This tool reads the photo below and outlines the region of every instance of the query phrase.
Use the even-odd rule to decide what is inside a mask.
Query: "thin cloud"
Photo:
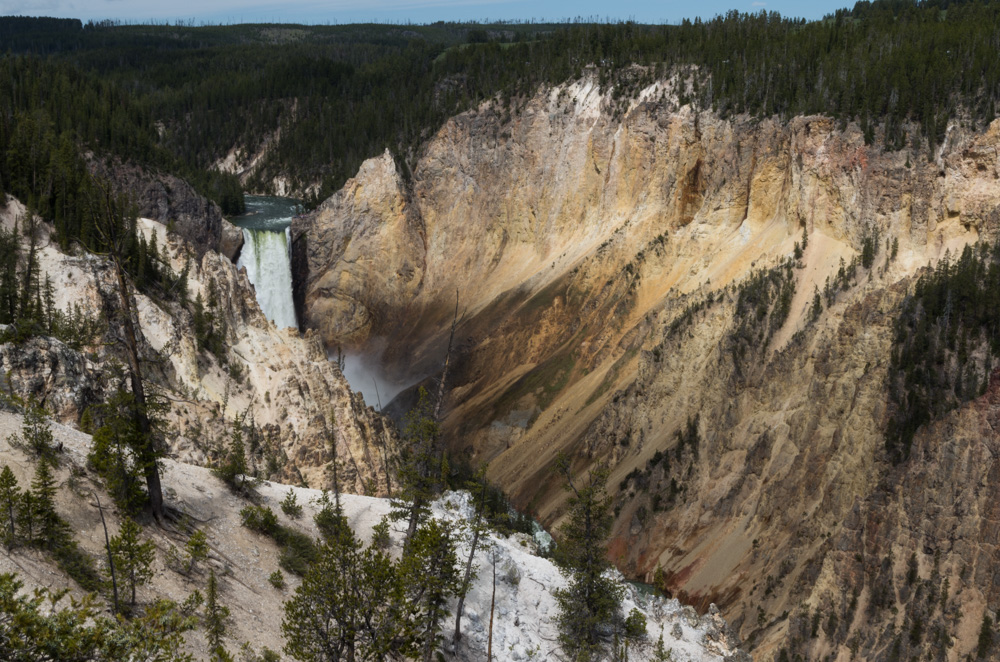
[[[522,4],[524,0],[340,0],[320,2],[314,1],[282,3],[272,2],[247,2],[243,0],[218,0],[203,2],[192,0],[181,0],[171,3],[131,3],[126,0],[80,0],[76,1],[58,0],[8,0],[0,2],[0,15],[49,15],[85,18],[104,17],[118,17],[131,19],[216,16],[223,14],[250,16],[265,14],[278,16],[313,15],[336,15],[343,12],[367,11],[374,13],[456,8],[490,5],[497,6]]]
[[[532,20],[560,20],[570,16],[604,16],[609,8],[604,0],[432,0],[174,0],[170,2],[154,2],[144,0],[0,0],[0,15],[62,16],[86,20],[117,19],[129,22],[192,20],[196,23],[280,22],[313,24],[367,21],[413,21],[419,23],[441,20],[525,19]],[[747,8],[747,0],[703,0],[694,12],[688,4],[653,0],[619,0],[610,18],[631,19],[643,22],[668,22],[698,16],[706,19],[733,9]],[[843,5],[843,0],[822,0],[808,5],[787,0],[749,0],[753,10],[775,10],[787,15],[816,19]]]
[[[68,12],[71,12],[75,10],[73,3],[56,0],[22,0],[15,2],[0,2],[0,15],[41,15],[58,13],[64,15]]]

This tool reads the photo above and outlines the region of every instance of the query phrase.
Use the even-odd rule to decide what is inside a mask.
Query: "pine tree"
[[[992,647],[993,643],[993,622],[987,610],[985,611],[982,618],[981,627],[978,635],[977,644],[976,655],[978,659],[984,659],[987,655]]]
[[[360,608],[354,588],[360,577],[361,543],[356,539],[338,505],[324,532],[324,544],[320,551],[319,562],[305,577],[293,600],[286,604],[283,631],[289,644],[285,651],[297,659],[348,660],[355,659],[360,633]],[[322,651],[321,656],[314,658],[307,657],[309,649]]]
[[[340,462],[338,454],[338,445],[339,429],[337,426],[335,412],[331,409],[329,419],[324,421],[324,433],[330,454],[329,470],[331,475],[332,488],[337,511],[341,512],[340,489],[339,479],[340,471]]]
[[[142,660],[146,662],[193,662],[192,655],[180,652],[184,642],[183,633],[193,627],[192,619],[183,615],[174,603],[163,601],[152,604],[140,617],[129,620],[103,616],[92,595],[65,605],[66,591],[51,592],[44,588],[31,592],[23,590],[23,583],[13,574],[0,574],[0,602],[3,606],[3,635],[0,639],[0,659],[13,661],[58,660]]]
[[[196,297],[194,304],[193,317],[193,328],[199,351],[205,351],[208,347],[208,341],[210,333],[210,323],[207,317],[203,298],[200,291]]]
[[[811,321],[814,321],[818,319],[822,313],[823,309],[822,299],[818,290],[818,286],[814,286],[814,295],[809,316]]]
[[[46,271],[43,287],[42,285],[42,304],[44,319],[45,332],[51,335],[55,332],[56,311],[54,289],[49,275]]]
[[[20,499],[20,492],[17,480],[10,468],[5,465],[0,475],[0,516],[7,518],[7,526],[3,539],[8,549],[14,544],[16,537],[16,512]]]
[[[30,545],[36,543],[37,517],[36,519],[37,511],[34,494],[28,489],[22,492],[18,503],[17,514],[17,527],[19,532],[17,537]]]
[[[210,548],[207,539],[207,535],[204,531],[199,529],[193,532],[185,544],[185,550],[187,557],[186,572],[190,572],[195,568],[197,563],[208,558]]]
[[[38,246],[39,220],[34,211],[29,208],[24,226],[24,234],[29,243],[25,264],[22,274],[20,299],[18,309],[19,322],[22,327],[19,331],[27,335],[33,334],[40,321],[41,312],[33,307],[32,294],[37,291],[38,280],[37,254]]]
[[[669,662],[672,658],[672,649],[666,649],[663,640],[663,629],[661,625],[661,631],[653,652],[653,660],[656,662]]]
[[[31,487],[34,503],[35,515],[41,542],[50,549],[56,547],[65,540],[68,535],[68,528],[66,524],[59,516],[55,507],[55,498],[57,490],[57,486],[48,461],[43,457],[38,461]]]
[[[143,467],[139,464],[136,449],[141,443],[132,410],[135,405],[133,395],[123,388],[119,388],[98,411],[104,422],[93,434],[93,444],[87,459],[103,480],[106,488],[119,509],[129,515],[137,515],[145,503],[146,495],[142,488]]]
[[[147,262],[148,276],[152,281],[157,282],[160,280],[161,273],[161,259],[158,246],[157,236],[155,232],[152,232],[149,240],[147,256]]]
[[[407,587],[408,612],[412,615],[410,625],[415,647],[413,652],[419,654],[423,662],[430,662],[436,649],[444,620],[448,613],[447,603],[456,593],[460,586],[454,543],[447,528],[436,520],[430,519],[420,526],[406,548],[401,562],[400,573],[402,586]]]
[[[433,417],[429,396],[426,390],[420,387],[418,405],[407,414],[403,437],[403,448],[399,473],[397,498],[393,500],[392,517],[396,520],[405,519],[408,524],[404,545],[408,545],[420,524],[426,520],[430,512],[430,504],[439,491],[442,484],[442,465],[436,446],[440,430]]]
[[[280,507],[285,514],[293,519],[297,519],[301,517],[302,513],[302,506],[297,502],[297,498],[294,490],[290,488],[284,499],[280,503]]]
[[[561,456],[557,465],[571,492],[568,519],[560,530],[561,536],[555,557],[556,563],[570,579],[567,588],[556,591],[556,598],[560,608],[558,619],[561,645],[571,660],[591,660],[600,656],[602,645],[601,630],[609,625],[616,626],[622,622],[622,588],[604,574],[611,567],[605,552],[605,545],[613,520],[610,510],[611,502],[605,491],[608,469],[602,466],[591,469],[585,483],[578,486],[573,479],[568,458]]]
[[[220,463],[213,470],[214,474],[239,493],[246,490],[248,469],[244,439],[244,425],[248,412],[244,412],[236,417],[233,422],[232,429],[228,446]]]
[[[217,580],[213,569],[210,573],[206,593],[206,600],[204,614],[204,621],[206,636],[213,661],[219,661],[231,659],[226,651],[222,641],[227,628],[227,621],[230,615],[230,610],[226,606],[219,604]]]
[[[327,499],[328,513],[323,527],[324,541],[315,564],[308,571],[292,599],[286,602],[282,630],[287,642],[285,650],[292,658],[306,662],[353,660],[360,662],[385,660],[391,652],[404,646],[403,638],[402,589],[391,559],[382,551],[373,547],[363,549],[340,510]]]
[[[145,584],[148,579],[152,577],[152,570],[151,566],[155,555],[155,544],[151,541],[142,541],[140,537],[141,527],[129,517],[123,517],[119,534],[110,540],[111,556],[116,569],[124,580],[131,594],[130,605],[134,607],[136,600],[136,587]]]
[[[150,281],[149,270],[149,261],[148,246],[144,236],[140,235],[135,257],[134,272],[134,282],[136,289],[142,291],[146,290]]]
[[[0,227],[0,324],[13,324],[17,319],[18,297],[19,285],[17,269],[20,252],[20,244],[15,226],[15,230],[9,231]]]
[[[176,286],[176,297],[182,307],[186,307],[188,303],[189,291],[189,278],[191,262],[189,257],[185,261],[184,266],[178,279]]]
[[[50,461],[54,461],[53,436],[47,413],[32,394],[28,399],[22,423],[22,439],[32,453],[38,457],[44,457]]]

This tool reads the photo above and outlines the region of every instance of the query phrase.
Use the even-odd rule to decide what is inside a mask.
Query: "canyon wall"
[[[887,376],[896,318],[919,270],[981,239],[993,241],[1000,223],[1000,121],[978,133],[956,121],[939,149],[930,155],[915,133],[908,147],[892,153],[865,143],[859,127],[824,117],[726,118],[678,104],[678,80],[661,81],[625,103],[587,77],[509,105],[493,102],[447,121],[412,164],[397,164],[388,153],[366,162],[354,179],[313,213],[293,222],[293,257],[301,319],[330,347],[383,347],[382,362],[401,376],[418,379],[438,371],[458,296],[458,358],[450,378],[445,431],[453,452],[471,463],[490,461],[490,474],[522,506],[553,526],[564,512],[566,496],[550,472],[559,452],[569,453],[580,473],[599,462],[609,463],[618,519],[609,552],[625,573],[660,585],[703,608],[714,600],[761,660],[790,656],[878,659],[930,651],[936,659],[957,659],[974,650],[981,618],[997,609],[993,470],[995,389],[918,433],[911,459],[896,466],[886,456]],[[743,302],[755,281],[769,295],[749,314]]]
[[[193,246],[199,256],[210,250],[220,252],[235,262],[243,243],[242,232],[225,219],[219,206],[196,192],[190,184],[176,176],[152,170],[114,159],[101,160],[88,153],[87,165],[92,174],[110,182],[116,193],[126,193],[135,203],[140,216],[168,225]]]

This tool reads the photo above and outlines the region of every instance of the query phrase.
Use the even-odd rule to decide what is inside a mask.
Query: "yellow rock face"
[[[947,527],[937,519],[918,535],[906,527],[920,525],[897,504],[918,498],[915,486],[885,461],[886,379],[895,315],[916,270],[983,237],[995,237],[1000,221],[1000,121],[981,134],[952,126],[945,145],[929,159],[925,148],[888,153],[865,144],[858,128],[823,117],[776,119],[727,118],[674,104],[671,81],[661,81],[616,119],[610,97],[588,79],[539,93],[509,114],[489,104],[449,120],[408,167],[385,155],[366,162],[354,180],[293,228],[306,319],[327,344],[362,348],[374,337],[386,342],[385,364],[399,373],[422,377],[438,370],[457,294],[464,314],[457,334],[460,356],[451,377],[446,430],[453,452],[474,463],[489,460],[491,476],[548,524],[558,523],[566,496],[549,472],[558,451],[570,452],[581,472],[597,461],[610,463],[618,513],[611,555],[626,573],[651,581],[659,565],[666,587],[703,607],[713,600],[766,659],[794,636],[801,610],[827,608],[873,652],[889,644],[879,632],[893,619],[887,610],[866,619],[848,608],[852,578],[862,604],[890,573],[903,573],[912,550],[943,549]],[[736,357],[737,287],[754,273],[791,259],[804,236],[808,244],[790,271],[795,286],[786,320],[761,343]],[[874,265],[861,269],[811,317],[813,298],[877,236]],[[1000,570],[978,554],[979,543],[945,556],[949,566]],[[657,453],[684,467],[683,480],[672,488],[661,469],[647,470]],[[842,632],[815,643],[817,656],[850,654]],[[677,434],[698,414],[699,450],[678,449]],[[934,480],[957,482],[955,470],[942,468]],[[647,474],[645,488],[626,478],[634,471]],[[953,650],[964,655],[974,643],[963,638]],[[977,619],[985,600],[969,601]],[[921,441],[939,453],[940,438]],[[979,515],[960,520],[973,529]],[[892,551],[894,566],[880,566]]]

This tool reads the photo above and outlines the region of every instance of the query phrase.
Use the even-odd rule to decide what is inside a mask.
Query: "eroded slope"
[[[913,628],[908,592],[891,580],[916,552],[921,581],[941,581],[947,543],[940,514],[930,517],[921,537],[903,533],[912,516],[883,506],[915,499],[916,477],[931,473],[940,484],[956,480],[949,464],[914,460],[896,467],[886,458],[887,378],[894,320],[917,270],[980,239],[993,239],[1000,222],[1000,122],[979,134],[955,124],[942,147],[929,156],[916,135],[907,149],[891,153],[865,144],[860,129],[822,117],[775,119],[728,118],[676,105],[676,80],[645,89],[623,113],[586,78],[524,100],[513,109],[491,104],[451,119],[428,144],[407,178],[388,154],[365,163],[356,178],[293,229],[302,318],[329,344],[362,347],[376,337],[388,348],[382,360],[400,373],[422,376],[437,370],[457,294],[464,314],[458,332],[461,357],[452,377],[446,430],[454,450],[474,462],[491,460],[490,472],[518,501],[550,524],[559,519],[565,496],[548,477],[557,452],[570,452],[581,470],[596,461],[611,462],[619,509],[612,554],[623,569],[703,605],[715,600],[765,658],[779,653],[888,655],[894,647],[933,647],[926,613],[917,637],[884,635],[890,625]],[[975,645],[968,621],[981,619],[989,587],[965,576],[961,622],[940,621],[957,645],[940,653],[951,660]],[[977,512],[964,518],[973,550],[991,550],[986,516]],[[950,437],[926,430],[923,443],[953,445]],[[947,419],[956,420],[985,405],[973,404]],[[992,569],[992,557],[964,549]],[[879,591],[878,609],[865,607]],[[961,502],[938,493],[954,509]]]

